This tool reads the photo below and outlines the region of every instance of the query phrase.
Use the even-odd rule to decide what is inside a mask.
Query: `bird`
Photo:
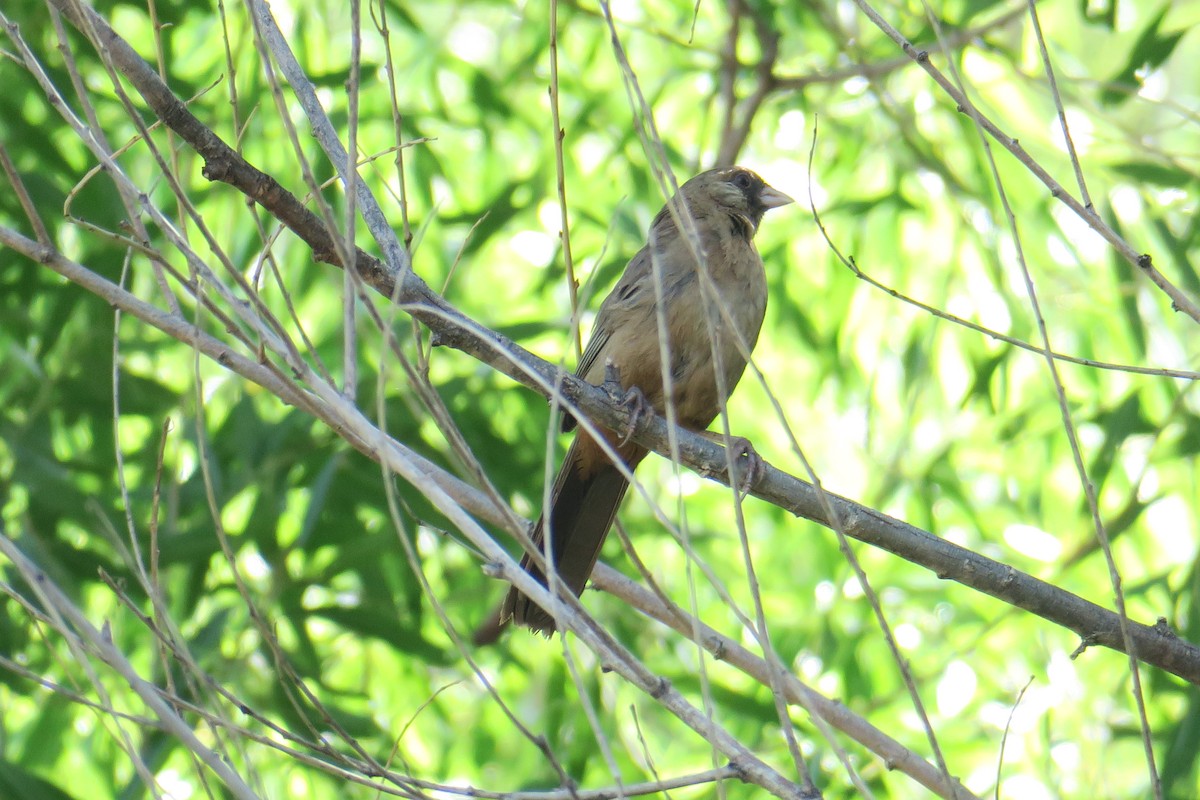
[[[646,245],[631,260],[599,310],[575,374],[587,382],[600,387],[612,370],[627,398],[635,398],[638,408],[664,415],[670,401],[678,426],[704,433],[745,370],[746,359],[737,339],[751,350],[757,341],[767,305],[767,285],[764,266],[753,240],[766,211],[795,202],[749,169],[734,166],[707,170],[686,181],[652,221]],[[541,554],[548,535],[554,568],[562,587],[580,597],[629,485],[622,472],[589,433],[578,429],[554,483],[548,506],[533,528],[532,539]],[[477,644],[495,639],[508,621],[548,636],[557,628],[553,616],[513,586],[496,615],[476,633]],[[615,432],[601,429],[601,434],[630,472],[642,461],[648,450]],[[667,338],[670,398],[660,352],[660,316]],[[549,584],[528,552],[520,565],[540,583]],[[706,273],[715,291],[703,291],[701,273]],[[575,419],[565,416],[563,431],[575,428]],[[728,319],[717,311],[716,301],[727,305]],[[718,363],[724,380],[716,380]],[[656,291],[656,268],[661,288]]]

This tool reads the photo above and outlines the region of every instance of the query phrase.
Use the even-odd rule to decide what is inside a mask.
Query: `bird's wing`
[[[611,336],[611,331],[597,325],[594,329],[589,340],[588,344],[581,357],[576,372],[576,377],[585,378],[592,366],[597,360]]]
[[[586,379],[593,367],[603,363],[601,356],[614,331],[614,318],[622,316],[621,311],[640,305],[653,296],[653,289],[648,280],[650,265],[649,250],[645,246],[630,261],[621,277],[600,307],[591,336],[579,362],[576,372],[577,376]]]

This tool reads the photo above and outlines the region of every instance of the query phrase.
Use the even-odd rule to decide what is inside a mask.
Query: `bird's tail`
[[[598,446],[584,434],[579,434],[572,445],[557,478],[552,494],[548,527],[545,514],[538,521],[531,537],[541,550],[547,526],[550,532],[551,555],[560,584],[577,596],[583,591],[629,484],[619,469],[604,457]],[[499,612],[476,632],[475,639],[477,644],[495,640],[509,618],[517,624],[548,635],[554,632],[555,624],[552,616],[512,586]],[[635,445],[627,445],[619,450],[630,470],[645,456],[646,451]],[[547,585],[546,577],[527,553],[521,563],[522,567],[541,583]]]

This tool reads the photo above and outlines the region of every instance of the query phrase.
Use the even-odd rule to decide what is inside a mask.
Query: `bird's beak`
[[[768,209],[779,207],[795,202],[793,198],[779,191],[766,184],[760,194],[760,201],[765,208]]]

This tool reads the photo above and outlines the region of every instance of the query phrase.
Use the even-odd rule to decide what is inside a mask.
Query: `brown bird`
[[[702,257],[700,264],[668,204],[655,216],[646,245],[628,264],[624,273],[602,305],[575,375],[596,386],[604,382],[608,362],[618,370],[622,388],[638,390],[654,411],[663,415],[668,405],[660,356],[658,316],[661,312],[668,339],[671,400],[679,426],[703,432],[718,415],[723,391],[731,393],[747,364],[735,336],[709,296],[726,305],[734,327],[747,348],[754,348],[765,313],[768,292],[763,263],[752,240],[766,211],[794,201],[748,169],[733,167],[705,171],[683,184],[675,198],[677,214],[693,219]],[[629,484],[594,439],[581,429],[571,445],[551,493],[550,508],[536,523],[532,537],[540,552],[547,534],[555,570],[561,583],[578,597],[582,592]],[[554,617],[512,586],[493,625],[495,635],[510,617],[515,623],[549,635],[555,630]],[[631,471],[644,458],[646,449],[606,430],[603,435]],[[521,566],[546,586],[546,579],[527,553]],[[700,271],[707,271],[716,293],[701,291]],[[655,262],[661,274],[662,308],[655,294]],[[719,385],[714,368],[714,348],[725,380]],[[570,431],[576,421],[568,416],[562,428]],[[489,639],[486,624],[476,639]],[[714,347],[709,318],[716,321]]]

